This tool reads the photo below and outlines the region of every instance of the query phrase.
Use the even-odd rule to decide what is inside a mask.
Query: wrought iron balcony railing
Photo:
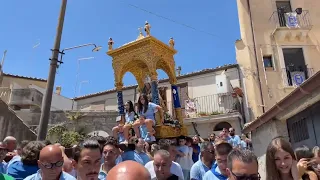
[[[284,86],[298,86],[303,83],[306,79],[310,78],[314,73],[314,72],[313,68],[308,68],[294,67],[295,66],[291,67],[283,68],[281,70],[282,74],[282,78],[283,80]]]
[[[229,113],[234,112],[240,112],[241,108],[240,102],[237,97],[234,97],[232,93],[228,93],[224,94],[216,94],[198,97],[188,100],[184,102],[181,102],[182,108],[182,116],[185,118],[192,118],[204,116],[216,115]],[[173,116],[175,115],[173,107],[172,102],[168,102],[167,105],[168,110],[172,112]]]
[[[269,19],[271,23],[275,25],[275,28],[280,28],[284,27],[293,28],[311,28],[312,25],[310,19],[310,15],[308,10],[304,10],[300,13],[302,14],[296,14],[296,16],[292,14],[283,12],[279,10],[274,12],[273,13]]]

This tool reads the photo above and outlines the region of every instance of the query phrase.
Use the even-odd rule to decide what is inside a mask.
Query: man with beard
[[[128,160],[120,163],[110,170],[107,176],[106,180],[108,179],[109,180],[150,180],[151,178],[150,174],[147,169],[144,168],[141,164],[134,161],[132,161]]]
[[[88,139],[83,142],[83,144],[76,148],[74,155],[74,160],[76,161],[77,179],[80,180],[98,180],[98,173],[100,169],[101,163],[100,164],[101,158],[101,156],[102,152],[99,144],[96,140]]]
[[[241,138],[237,135],[235,135],[235,129],[233,128],[229,128],[229,137],[228,142],[235,148],[240,148],[241,144]]]
[[[62,171],[62,168],[64,161],[61,149],[57,146],[53,145],[49,145],[49,146],[44,147],[40,152],[38,163],[40,170],[36,173],[25,178],[25,180],[59,180],[57,179],[64,180],[75,180],[75,178],[70,175],[69,174]]]
[[[103,148],[103,153],[102,151],[104,162],[101,166],[98,178],[101,180],[105,180],[109,171],[114,167],[116,166],[116,160],[119,154],[118,142],[117,141],[114,137],[110,136],[106,138],[106,142]]]

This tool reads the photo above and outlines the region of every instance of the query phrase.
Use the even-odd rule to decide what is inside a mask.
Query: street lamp
[[[78,59],[77,68],[76,81],[74,89],[74,95],[72,101],[72,108],[70,109],[74,110],[74,104],[77,90],[79,78],[80,72],[80,61],[94,59],[94,57],[89,57],[85,58],[80,58]]]
[[[38,133],[37,140],[45,140],[46,138],[49,119],[51,105],[52,101],[52,97],[54,86],[56,72],[58,65],[58,63],[62,63],[62,57],[65,51],[69,50],[86,46],[94,46],[93,52],[99,51],[102,47],[94,45],[93,43],[81,45],[63,49],[61,53],[60,48],[60,47],[65,15],[67,3],[67,0],[62,0],[59,17],[56,35],[53,49],[50,51],[52,51],[52,55],[50,61],[50,68],[47,83],[46,91],[43,100],[42,104],[40,121],[39,125],[39,129]],[[61,58],[59,61],[59,54],[61,54]]]
[[[89,83],[89,81],[85,80],[87,81],[81,81],[79,85],[78,95],[80,95],[82,86],[82,84],[87,83]]]

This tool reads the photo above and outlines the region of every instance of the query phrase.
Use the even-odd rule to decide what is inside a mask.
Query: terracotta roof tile
[[[6,76],[18,78],[30,79],[31,80],[42,81],[46,82],[48,80],[45,79],[33,77],[24,76],[11,74],[7,73],[4,73],[4,76]]]

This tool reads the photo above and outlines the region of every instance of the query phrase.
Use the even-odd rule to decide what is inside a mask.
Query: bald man
[[[7,146],[9,152],[14,152],[14,149],[15,151],[17,145],[17,141],[16,138],[15,138],[12,136],[7,136],[3,141]]]
[[[40,151],[40,153],[38,163],[40,170],[36,173],[24,179],[27,180],[59,180],[57,179],[64,180],[75,180],[75,178],[67,173],[66,173],[62,171],[62,167],[64,162],[63,155],[61,150],[59,146],[53,145],[49,145],[45,147]]]
[[[110,170],[108,174],[106,179],[111,180],[150,180],[151,178],[151,176],[147,169],[139,163],[138,163],[134,161],[125,161],[120,163]]]

